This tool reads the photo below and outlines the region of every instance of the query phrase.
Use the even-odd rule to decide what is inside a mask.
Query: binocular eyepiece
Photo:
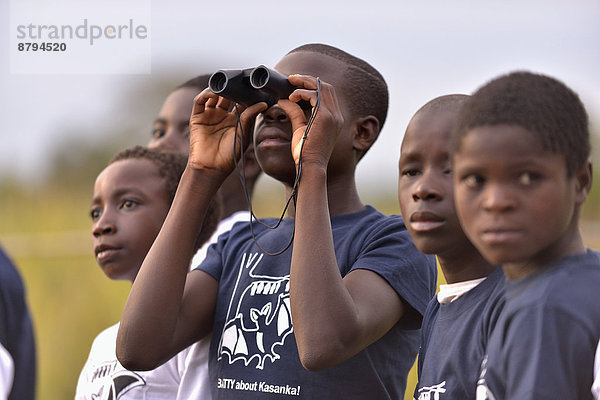
[[[280,99],[287,99],[291,93],[299,87],[294,86],[289,83],[286,75],[274,70],[270,69],[263,65],[254,68],[240,69],[227,69],[219,70],[212,74],[209,80],[209,87],[212,92],[242,105],[247,106],[261,102],[267,103],[268,107],[272,106]],[[311,109],[310,103],[301,100],[298,104],[304,109]]]

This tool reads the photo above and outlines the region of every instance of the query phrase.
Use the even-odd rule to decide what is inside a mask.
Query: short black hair
[[[209,86],[209,80],[212,74],[202,74],[188,80],[176,87],[174,90],[186,88],[198,89],[198,92],[200,92]]]
[[[326,55],[342,62],[347,65],[344,77],[346,84],[342,91],[344,97],[347,101],[351,112],[358,117],[373,115],[378,119],[381,131],[387,116],[389,99],[388,86],[383,77],[375,68],[365,61],[344,51],[330,45],[315,43],[302,45],[296,48],[287,53],[288,54],[304,51]]]
[[[462,107],[470,96],[465,94],[449,94],[437,97],[429,101],[417,110],[414,116],[424,113],[443,111],[455,112],[459,112]]]
[[[567,172],[569,177],[588,160],[590,153],[590,138],[587,113],[578,95],[563,83],[552,77],[525,71],[517,71],[499,77],[492,80],[477,90],[462,108],[454,128],[452,142],[452,153],[458,152],[463,137],[472,129],[480,126],[513,125],[522,127],[535,134],[544,150],[565,156]]]
[[[155,164],[158,168],[159,176],[163,178],[170,204],[173,200],[181,177],[187,165],[187,156],[180,153],[167,151],[156,148],[150,148],[138,145],[118,152],[109,162],[109,165],[118,161],[130,159],[143,159],[148,160]],[[208,208],[203,225],[196,242],[195,250],[199,249],[211,236],[215,230],[220,219],[221,209],[221,205],[216,195]]]

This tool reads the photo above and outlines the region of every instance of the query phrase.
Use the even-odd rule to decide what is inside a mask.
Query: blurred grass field
[[[87,190],[46,189],[42,192],[18,189],[0,190],[0,243],[12,258],[23,276],[27,290],[28,300],[34,321],[38,351],[38,377],[37,400],[60,400],[73,398],[79,373],[87,357],[92,340],[100,331],[118,321],[130,287],[129,283],[111,281],[105,277],[93,259],[89,229],[91,224],[88,215],[91,190],[91,184]],[[279,215],[283,202],[283,195],[277,191],[259,186],[253,203],[258,216]],[[600,222],[585,221],[583,228],[586,245],[600,249]],[[368,202],[385,213],[398,213],[397,200],[393,197]],[[411,399],[416,380],[414,368],[410,375],[406,399]]]

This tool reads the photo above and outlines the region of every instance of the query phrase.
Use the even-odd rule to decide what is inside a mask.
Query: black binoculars
[[[255,68],[239,69],[227,69],[219,70],[212,74],[209,80],[209,87],[212,92],[242,105],[247,106],[261,102],[267,103],[268,107],[272,106],[280,99],[287,99],[291,93],[299,87],[294,86],[289,83],[286,75],[261,65]],[[310,103],[306,101],[301,101],[297,103],[304,109],[311,109]]]

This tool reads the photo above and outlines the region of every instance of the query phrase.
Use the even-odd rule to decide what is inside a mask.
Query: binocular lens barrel
[[[221,92],[226,88],[228,81],[228,79],[225,73],[221,71],[217,71],[210,77],[209,82],[209,86],[212,91],[217,94]]]
[[[260,89],[266,86],[269,81],[270,75],[268,68],[263,66],[259,66],[252,70],[250,77],[250,82],[252,86],[256,89]]]

